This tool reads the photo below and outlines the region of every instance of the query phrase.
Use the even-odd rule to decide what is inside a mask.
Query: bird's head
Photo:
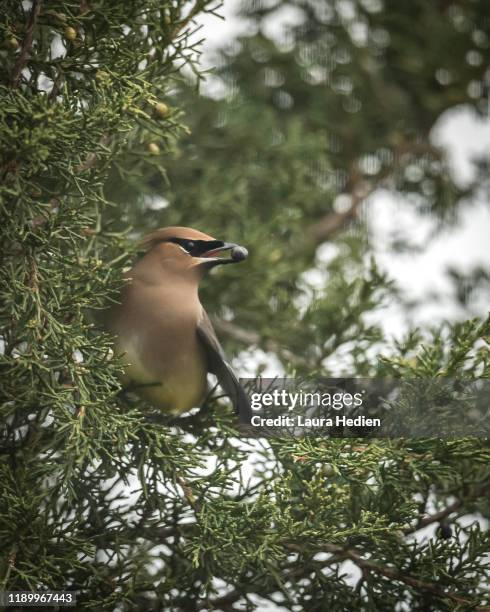
[[[206,234],[191,228],[176,226],[159,229],[146,236],[143,240],[142,245],[147,254],[159,262],[167,269],[182,273],[191,273],[200,277],[207,270],[219,265],[237,263],[247,258],[248,254],[246,249],[234,243],[224,242]],[[229,257],[220,256],[225,252],[229,252]]]

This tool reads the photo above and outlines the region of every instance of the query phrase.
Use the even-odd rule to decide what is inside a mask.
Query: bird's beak
[[[224,242],[220,246],[211,248],[210,250],[200,254],[200,257],[202,264],[210,268],[218,265],[225,264],[239,263],[248,257],[248,250],[237,244]],[[229,258],[219,257],[217,254],[224,251],[231,251]]]

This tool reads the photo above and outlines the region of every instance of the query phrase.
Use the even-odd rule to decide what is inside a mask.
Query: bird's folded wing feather
[[[198,336],[207,353],[210,372],[216,375],[220,384],[226,393],[230,396],[240,421],[244,423],[249,423],[252,415],[249,400],[246,395],[230,365],[226,362],[226,357],[217,337],[211,322],[206,312],[203,310],[202,317],[198,324],[197,329]]]

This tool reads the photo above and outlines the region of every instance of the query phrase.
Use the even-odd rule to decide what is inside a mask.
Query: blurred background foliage
[[[80,608],[92,610],[393,610],[403,602],[414,610],[487,609],[489,452],[487,440],[237,440],[230,406],[214,397],[195,415],[171,422],[119,387],[119,361],[111,357],[111,338],[95,330],[86,313],[116,298],[122,274],[137,253],[136,238],[160,226],[186,224],[250,248],[248,262],[218,271],[203,282],[202,299],[239,371],[253,373],[265,365],[300,374],[489,377],[489,320],[469,318],[420,329],[408,328],[394,341],[383,327],[383,307],[407,300],[397,281],[377,264],[366,212],[380,189],[404,198],[422,218],[433,218],[435,230],[460,223],[460,212],[488,191],[488,159],[478,160],[472,181],[463,186],[454,179],[445,150],[435,145],[430,132],[445,111],[462,105],[488,117],[490,11],[486,1],[249,1],[242,4],[242,18],[250,24],[249,32],[218,51],[206,88],[197,55],[198,33],[191,37],[194,18],[217,7],[201,0],[192,5],[179,0],[7,2],[0,3],[0,134],[1,294],[0,583],[5,589],[76,589]],[[450,273],[463,313],[471,313],[475,295],[488,285],[488,270],[481,266],[468,273],[453,267]],[[295,17],[278,37],[269,26],[286,13]],[[410,234],[392,249],[411,249]]]

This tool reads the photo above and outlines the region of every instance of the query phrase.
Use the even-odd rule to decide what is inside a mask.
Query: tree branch
[[[27,63],[29,55],[29,52],[32,46],[33,36],[34,31],[41,8],[41,0],[33,0],[32,8],[27,25],[25,34],[22,45],[21,50],[14,67],[11,79],[11,86],[14,88],[18,87],[21,75],[21,74]]]
[[[391,579],[400,581],[409,586],[416,589],[425,591],[443,599],[449,599],[461,605],[472,606],[472,602],[459,594],[451,592],[447,592],[432,582],[426,581],[404,573],[396,568],[388,567],[377,562],[365,558],[354,548],[346,548],[333,544],[328,543],[318,546],[318,551],[324,552],[327,551],[337,556],[337,560],[341,561],[347,559],[351,560],[361,569],[364,578],[370,571]],[[287,549],[297,552],[304,552],[301,545],[294,543],[285,543]],[[477,607],[472,608],[479,612],[489,612],[489,608],[484,606]]]
[[[357,215],[358,210],[360,206],[366,199],[370,195],[378,188],[377,182],[370,185],[366,185],[363,189],[351,194],[352,201],[350,206],[346,211],[340,212],[330,212],[311,225],[308,231],[315,244],[320,244],[332,238],[336,233],[342,229],[349,220],[354,219]]]
[[[486,480],[479,484],[464,498],[458,499],[443,509],[433,514],[420,518],[415,528],[409,528],[404,531],[405,534],[411,534],[433,523],[442,521],[454,512],[455,512],[463,506],[464,502],[478,498],[481,495],[486,493],[490,485],[490,480]]]
[[[464,597],[456,593],[445,591],[432,582],[428,582],[404,573],[396,568],[391,568],[370,560],[363,557],[354,549],[350,548],[344,549],[340,546],[332,544],[327,544],[324,548],[329,552],[339,554],[343,552],[346,558],[350,559],[363,571],[373,572],[394,580],[397,580],[416,589],[422,590],[432,594],[442,599],[448,599],[460,605],[472,606],[472,602]],[[473,608],[480,612],[488,612],[488,607],[482,606]]]
[[[262,348],[266,351],[275,353],[288,362],[295,366],[306,367],[313,366],[308,360],[301,356],[297,355],[273,340],[264,340],[259,333],[254,331],[245,329],[231,322],[215,317],[211,317],[214,326],[218,332],[248,346],[257,346]]]
[[[426,516],[421,518],[418,523],[416,529],[408,530],[404,533],[412,533],[435,522],[439,522],[447,517],[452,513],[459,509],[462,505],[463,501],[458,499],[454,502],[442,510],[431,515]]]
[[[429,142],[422,141],[418,142],[403,142],[392,149],[393,162],[370,181],[366,180],[362,175],[359,169],[359,160],[355,160],[352,164],[344,194],[351,196],[352,200],[350,207],[344,212],[329,212],[310,226],[308,232],[314,243],[318,245],[330,239],[344,227],[347,222],[355,218],[360,206],[372,193],[378,189],[383,181],[395,170],[397,165],[404,156],[429,155],[436,159],[441,159],[441,151]]]

